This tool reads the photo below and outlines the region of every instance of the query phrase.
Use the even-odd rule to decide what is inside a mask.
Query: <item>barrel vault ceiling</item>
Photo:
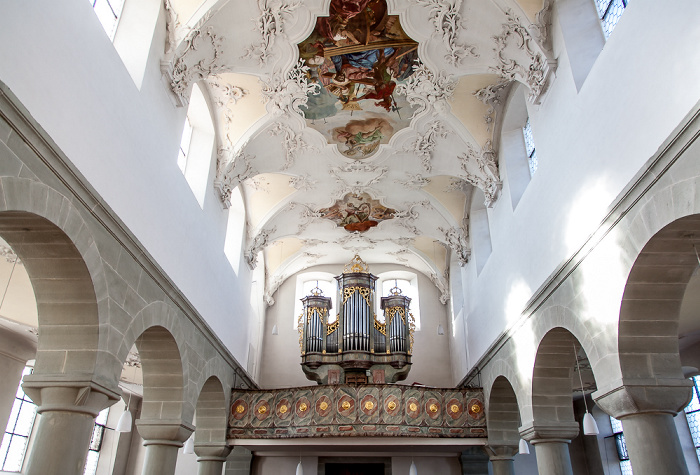
[[[523,84],[532,103],[540,102],[555,68],[548,31],[550,0],[237,0],[166,0],[167,38],[162,70],[175,104],[185,108],[195,82],[207,97],[216,129],[217,162],[213,187],[225,208],[242,199],[246,210],[247,234],[244,253],[249,267],[265,265],[267,304],[273,304],[275,291],[287,278],[310,266],[347,263],[357,252],[368,264],[382,263],[404,265],[428,276],[447,302],[450,265],[464,265],[470,259],[469,212],[472,196],[490,206],[499,199],[501,188],[497,149],[500,121],[506,95],[515,82]]]

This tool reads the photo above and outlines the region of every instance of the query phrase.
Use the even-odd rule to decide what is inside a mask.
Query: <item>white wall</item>
[[[651,0],[637,0],[628,7],[579,90],[574,82],[555,11],[554,48],[558,63],[556,78],[540,106],[528,104],[540,165],[514,211],[509,193],[507,164],[501,155],[501,169],[505,179],[502,196],[488,212],[493,251],[480,274],[476,275],[474,259],[461,270],[467,296],[465,300],[466,344],[461,344],[457,335],[454,340],[453,358],[458,361],[465,357],[468,367],[472,367],[504,329],[518,318],[528,300],[560,264],[576,250],[604,218],[607,208],[700,98],[700,25],[696,20],[700,15],[700,3],[686,0],[673,4]],[[454,377],[459,380],[466,373],[459,371]]]
[[[175,162],[186,110],[174,106],[159,69],[165,43],[165,21],[163,11],[159,15],[141,87],[137,87],[88,3],[83,0],[40,0],[33,2],[3,2],[0,6],[0,65],[0,80],[7,84],[63,151],[182,291],[245,368],[249,343],[249,270],[243,268],[237,278],[223,253],[227,215],[208,185],[202,210]]]

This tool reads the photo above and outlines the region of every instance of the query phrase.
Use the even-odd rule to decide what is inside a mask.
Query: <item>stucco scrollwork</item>
[[[290,202],[287,206],[287,210],[295,210],[298,206],[301,210],[298,215],[299,219],[298,226],[296,234],[298,235],[302,233],[314,220],[323,218],[323,213],[320,212],[313,209],[309,206],[307,204],[294,202]]]
[[[469,247],[469,238],[468,231],[462,227],[456,227],[446,228],[438,227],[438,229],[443,235],[444,241],[455,254],[457,258],[459,265],[463,266],[467,264],[471,255],[471,250]]]
[[[545,91],[550,70],[550,66],[541,53],[533,50],[533,38],[525,27],[521,24],[520,19],[509,9],[505,14],[508,21],[502,25],[502,33],[494,37],[496,58],[499,65],[489,68],[503,78],[509,80],[518,80],[526,84],[530,88],[529,100],[535,103]]]
[[[487,125],[487,131],[492,132],[496,117],[497,111],[503,103],[504,92],[511,83],[512,82],[506,79],[502,79],[498,82],[487,86],[474,92],[473,95],[481,102],[488,107],[486,114],[484,116],[484,120]]]
[[[404,147],[404,152],[413,153],[419,157],[426,172],[430,173],[432,168],[431,164],[433,151],[435,150],[438,138],[446,138],[449,132],[440,120],[436,120],[429,123],[424,134],[418,136],[409,144]]]
[[[430,10],[430,18],[434,25],[435,32],[441,35],[443,43],[448,52],[445,56],[445,60],[452,66],[457,67],[466,56],[479,57],[475,46],[458,42],[459,34],[463,26],[460,10],[462,4],[462,0],[417,0],[417,4],[425,7]]]
[[[274,73],[265,81],[261,80],[262,86],[261,92],[263,99],[269,101],[274,113],[288,115],[292,113],[296,113],[303,116],[300,107],[306,105],[308,100],[308,95],[316,92],[321,88],[319,84],[310,82],[309,77],[309,67],[305,65],[302,59],[285,75],[278,71]]]
[[[257,266],[257,254],[261,251],[269,244],[270,236],[276,232],[276,227],[269,229],[263,229],[254,237],[250,246],[246,250],[244,256],[247,263],[251,270]]]
[[[498,197],[502,186],[499,176],[496,153],[492,147],[490,139],[478,153],[470,144],[467,144],[467,152],[459,155],[461,167],[465,175],[461,178],[483,190],[485,197],[485,203],[487,207],[491,207]]]
[[[301,2],[293,2],[281,0],[258,0],[258,6],[261,14],[255,21],[255,27],[260,33],[262,38],[259,43],[250,45],[245,51],[242,59],[257,59],[260,67],[265,66],[270,57],[277,38],[281,35],[284,35],[284,26],[285,18],[293,14],[296,9],[300,6]]]
[[[317,180],[312,179],[309,175],[300,175],[298,176],[294,176],[289,178],[289,185],[295,189],[299,191],[307,191],[316,186]]]
[[[432,207],[431,203],[427,200],[410,203],[406,203],[403,210],[399,210],[394,213],[394,218],[398,218],[398,224],[416,236],[421,234],[420,230],[416,227],[414,223],[420,216],[415,208],[419,207],[428,208]]]
[[[229,147],[221,147],[217,152],[217,165],[216,176],[213,185],[225,209],[229,208],[231,204],[231,195],[233,191],[240,183],[258,174],[257,170],[252,166],[251,162],[255,157],[244,152],[245,144],[240,149],[234,152]]]
[[[426,178],[419,174],[414,174],[406,173],[406,180],[395,180],[394,182],[410,189],[415,190],[421,189],[421,188],[430,184],[430,179]]]
[[[174,60],[172,64],[168,61],[161,64],[161,69],[168,79],[170,87],[175,96],[178,106],[184,106],[188,103],[187,92],[193,83],[224,70],[226,66],[223,62],[222,37],[214,33],[214,27],[195,26],[187,35],[183,41],[184,46],[174,53]]]
[[[302,133],[297,133],[289,126],[283,123],[276,122],[268,132],[272,136],[282,136],[282,144],[285,151],[285,163],[281,170],[286,170],[292,166],[300,154],[306,151],[311,151],[316,152],[319,150],[314,147],[309,145],[303,138]]]
[[[445,278],[441,278],[437,273],[430,273],[429,277],[431,281],[436,287],[440,293],[439,301],[444,305],[448,302],[450,297],[449,288]]]
[[[267,285],[266,286],[267,288],[264,294],[264,300],[267,306],[270,307],[274,305],[275,303],[274,295],[284,281],[284,277],[280,275],[275,275],[272,279],[268,279]]]
[[[445,114],[449,113],[449,106],[448,102],[454,93],[457,83],[453,76],[443,71],[436,73],[432,71],[420,61],[417,59],[414,72],[403,84],[399,84],[396,88],[396,93],[406,95],[408,103],[412,106],[417,106],[418,108],[413,115],[414,117],[426,110],[430,110],[437,114]]]
[[[334,177],[339,188],[334,195],[338,200],[349,193],[358,194],[365,192],[369,188],[381,181],[389,171],[389,167],[380,167],[369,164],[353,163],[339,167],[334,167],[330,169],[329,174]],[[347,178],[355,178],[349,184],[342,175],[349,174]]]
[[[0,257],[4,258],[8,263],[15,263],[22,265],[22,261],[18,257],[16,253],[9,247],[0,245]]]

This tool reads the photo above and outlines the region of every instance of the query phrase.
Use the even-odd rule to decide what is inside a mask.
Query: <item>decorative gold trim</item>
[[[369,273],[369,266],[362,260],[357,253],[353,258],[344,268],[343,273],[357,273],[355,272],[364,273]]]
[[[239,404],[239,405],[236,406],[236,412],[240,414],[244,412],[245,411],[245,407],[244,406]]]
[[[387,408],[392,411],[396,409],[397,405],[395,401],[391,401],[387,404]]]
[[[264,405],[263,405],[258,408],[258,413],[261,414],[265,414],[267,411],[267,407]]]
[[[346,302],[356,291],[360,293],[368,306],[372,306],[369,299],[371,290],[367,287],[357,286],[351,286],[343,288],[343,306]]]
[[[343,410],[348,410],[351,406],[350,402],[346,401],[344,401],[341,406]]]
[[[301,403],[299,407],[299,408],[301,412],[305,412],[308,408],[308,407],[306,403]]]
[[[324,401],[320,403],[319,407],[322,411],[326,411],[324,410],[328,409],[328,403],[325,401]]]
[[[339,319],[337,319],[332,323],[327,325],[326,332],[327,335],[329,335],[336,331],[339,325]]]
[[[374,403],[371,401],[366,401],[365,405],[365,409],[369,411],[373,410],[374,408]]]
[[[429,408],[432,413],[434,413],[438,412],[438,406],[435,404],[431,404]]]
[[[452,413],[458,413],[459,411],[459,406],[456,404],[451,405],[451,409],[450,407]]]
[[[279,413],[285,414],[288,410],[287,406],[286,405],[282,405],[279,410],[281,412]]]
[[[377,330],[386,337],[386,326],[385,322],[384,324],[378,321],[375,316],[374,324],[374,328]]]
[[[471,412],[475,413],[476,414],[480,413],[482,409],[480,404],[473,404],[471,407]]]
[[[416,403],[410,403],[409,407],[410,411],[414,412],[417,411],[418,407]]]

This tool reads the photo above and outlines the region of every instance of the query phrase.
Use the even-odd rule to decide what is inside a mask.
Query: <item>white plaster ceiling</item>
[[[282,0],[207,1],[168,0],[168,41],[163,69],[176,102],[185,108],[194,82],[208,95],[217,134],[217,169],[214,187],[226,208],[233,189],[241,187],[246,208],[247,238],[244,249],[249,266],[265,265],[266,276],[265,294],[270,305],[280,284],[295,273],[319,264],[345,265],[357,252],[368,263],[391,263],[409,267],[428,276],[448,299],[449,263],[464,265],[470,257],[468,210],[473,187],[481,188],[490,205],[499,198],[501,185],[497,149],[502,105],[513,81],[525,83],[533,103],[541,100],[555,67],[546,24],[552,1],[534,0],[387,0],[316,0],[296,2]],[[385,219],[360,232],[326,218],[326,209],[341,203],[339,213],[347,213],[352,194],[366,197]],[[348,51],[367,52],[377,44],[373,67],[357,68],[365,77],[348,82],[331,60]],[[384,102],[366,99],[390,84],[392,93]],[[409,69],[398,65],[401,57],[420,59]],[[388,28],[386,15],[397,16]],[[332,32],[324,37],[322,23]],[[356,146],[372,139],[366,148]],[[323,93],[327,102],[319,106]]]

